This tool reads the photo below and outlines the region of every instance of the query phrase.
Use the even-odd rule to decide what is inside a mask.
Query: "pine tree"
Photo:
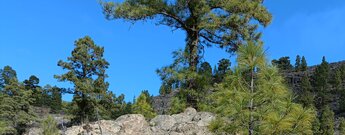
[[[335,88],[336,92],[340,92],[342,88],[341,86],[342,82],[341,73],[340,69],[336,69],[334,73],[334,75],[332,75],[333,79],[332,80],[333,87]]]
[[[262,35],[256,31],[259,26],[267,26],[271,21],[271,15],[262,3],[262,0],[232,0],[218,1],[200,0],[180,1],[173,1],[157,0],[153,1],[133,0],[126,0],[122,3],[108,2],[102,2],[103,12],[108,20],[118,19],[122,19],[134,22],[145,20],[157,19],[159,25],[165,25],[172,28],[182,30],[186,32],[186,44],[183,51],[187,66],[184,74],[188,74],[185,84],[189,91],[185,95],[188,105],[197,108],[199,97],[198,90],[201,88],[197,85],[196,78],[197,68],[202,57],[201,53],[204,49],[205,46],[215,46],[219,45],[222,48],[226,48],[226,51],[233,52],[242,44],[243,40],[258,40]],[[163,91],[171,91],[171,89],[167,89],[167,87],[161,87],[161,93],[167,93]],[[161,86],[168,86],[177,82],[169,82]]]
[[[334,133],[334,113],[330,108],[329,106],[325,106],[322,111],[321,117],[320,120],[320,131],[321,131],[323,135],[333,135]]]
[[[68,58],[67,62],[61,61],[58,62],[58,66],[62,67],[63,69],[68,70],[68,72],[59,76],[58,75],[54,76],[60,81],[68,81],[74,84],[73,103],[77,105],[78,109],[75,112],[75,117],[83,123],[90,121],[98,120],[99,118],[98,110],[102,110],[99,105],[98,102],[106,95],[109,84],[104,80],[108,77],[105,72],[109,65],[109,63],[103,58],[104,48],[97,46],[94,42],[88,35],[83,38],[79,39],[75,42],[75,47],[72,52],[72,56]]]
[[[196,72],[191,71],[187,66],[188,65],[186,57],[186,53],[181,50],[177,50],[179,51],[174,51],[173,54],[174,62],[170,65],[157,70],[157,74],[161,77],[162,83],[161,89],[172,91],[173,90],[178,90],[178,94],[175,96],[178,96],[179,100],[182,101],[187,104],[187,107],[192,107],[198,109],[198,105],[204,98],[207,91],[208,90],[204,87],[209,87],[209,83],[204,80],[204,76],[203,75]]]
[[[58,112],[62,109],[62,96],[61,89],[55,86],[56,87],[52,87],[51,90],[51,101],[50,106],[53,112],[57,113]]]
[[[298,54],[296,57],[295,66],[295,71],[297,71],[297,72],[301,70],[301,58]]]
[[[312,134],[312,123],[315,117],[315,111],[312,109],[305,109],[300,105],[292,102],[291,94],[285,85],[283,84],[284,80],[281,76],[277,68],[268,64],[262,47],[263,45],[259,42],[248,42],[248,43],[240,47],[237,53],[237,60],[238,66],[234,69],[233,74],[229,76],[225,82],[216,87],[216,91],[209,97],[212,99],[210,110],[211,111],[217,114],[218,119],[210,125],[210,129],[215,132],[220,134],[224,133],[231,134],[246,134],[250,135],[259,134]]]
[[[205,85],[212,85],[213,83],[213,78],[212,69],[211,65],[207,62],[203,62],[200,66],[200,68],[198,70],[198,75],[199,73],[202,77],[203,82],[204,80]]]
[[[316,95],[316,107],[319,109],[326,105],[330,102],[332,98],[331,89],[329,85],[329,75],[330,69],[327,61],[326,61],[325,57],[323,57],[322,62],[315,70],[314,77],[314,83]]]
[[[153,100],[152,98],[153,98],[152,94],[151,96],[148,90],[143,90],[142,93],[145,94],[146,98],[147,96],[147,102],[151,104],[152,104]]]
[[[110,108],[113,110],[111,116],[112,119],[116,119],[121,116],[127,114],[131,114],[132,112],[132,103],[128,102],[127,103],[124,101],[125,95],[123,94],[119,95],[121,96],[116,97],[116,95],[113,95],[113,100],[112,104],[114,105],[114,108]]]
[[[315,117],[314,122],[312,124],[312,130],[314,135],[322,135],[322,132],[320,128],[321,124],[319,118],[317,117]]]
[[[6,132],[3,134],[20,134],[24,133],[27,126],[30,122],[35,120],[35,115],[32,108],[31,103],[32,105],[33,100],[31,97],[32,92],[30,91],[26,91],[24,86],[18,82],[19,81],[15,78],[11,78],[1,93],[0,100],[0,121],[7,124],[7,127],[2,131]]]
[[[38,106],[43,106],[44,104],[48,104],[46,103],[48,102],[42,101],[42,99],[44,95],[42,95],[43,93],[42,94],[42,89],[39,85],[40,79],[33,75],[28,78],[30,79],[24,80],[25,89],[28,90],[32,91],[32,98],[36,101],[34,101],[33,105]]]
[[[17,74],[15,70],[11,69],[13,68],[9,66],[5,66],[2,71],[1,74],[1,76],[3,80],[5,85],[11,83],[9,82],[13,79],[16,79],[17,78]]]
[[[221,59],[218,63],[218,68],[216,73],[215,74],[215,83],[219,83],[222,82],[228,72],[229,73],[231,71],[230,68],[231,65],[230,60],[226,59]]]
[[[312,88],[309,77],[307,74],[304,74],[301,80],[301,84],[300,86],[301,90],[299,94],[299,103],[303,104],[304,107],[309,107],[309,108],[314,106],[314,95],[312,91]]]
[[[147,102],[147,98],[148,98],[146,94],[142,93],[140,95],[135,102],[132,107],[133,109],[133,113],[140,114],[144,115],[146,117],[144,118],[150,119],[154,118],[156,115],[156,114],[151,106],[151,104]]]
[[[182,99],[178,97],[173,97],[171,100],[171,104],[169,110],[169,114],[175,114],[183,112],[185,109],[186,108],[187,108],[186,102],[184,100],[180,100]]]
[[[103,11],[107,19],[111,20],[116,19],[122,19],[134,22],[142,20],[158,19],[158,24],[167,26],[185,31],[187,35],[185,51],[188,55],[187,57],[189,65],[189,69],[193,72],[195,72],[199,63],[201,49],[205,46],[220,45],[221,48],[226,47],[230,51],[236,50],[243,39],[248,39],[257,40],[260,38],[260,34],[255,33],[258,26],[259,25],[267,26],[271,20],[271,15],[262,3],[262,0],[234,0],[216,1],[202,0],[180,1],[172,1],[170,2],[162,0],[151,1],[135,0],[126,0],[122,3],[106,2],[102,2],[103,7]],[[253,23],[253,19],[259,22],[260,23]]]
[[[339,120],[340,122],[338,130],[339,130],[339,134],[341,135],[345,135],[345,121],[344,117],[341,117]]]
[[[48,116],[43,122],[41,128],[42,126],[43,133],[42,131],[43,135],[60,135],[59,130],[57,127],[58,126],[57,123],[52,116]]]
[[[302,56],[301,65],[300,64],[301,70],[302,71],[306,71],[308,67],[306,60],[304,56]]]
[[[278,67],[279,69],[284,71],[287,70],[292,70],[293,66],[292,66],[290,61],[290,57],[286,56],[287,57],[282,57],[277,60],[273,59],[275,60],[272,60],[272,65],[274,65]]]

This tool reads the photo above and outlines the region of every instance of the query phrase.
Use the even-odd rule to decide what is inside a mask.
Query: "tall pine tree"
[[[200,58],[200,52],[204,46],[218,45],[221,47],[226,47],[230,51],[235,51],[244,40],[258,40],[261,35],[256,33],[256,30],[259,25],[267,26],[271,21],[271,15],[262,3],[262,0],[225,0],[221,1],[209,0],[172,1],[158,0],[153,1],[133,0],[126,0],[121,3],[107,2],[103,2],[103,11],[107,19],[122,19],[134,22],[144,20],[158,19],[156,24],[163,25],[182,30],[186,32],[186,43],[185,52],[187,53],[187,57],[190,70],[195,72]],[[253,23],[255,19],[259,23]]]
[[[295,67],[295,71],[297,71],[297,72],[301,70],[301,58],[298,54],[296,57],[295,65],[294,69]]]
[[[314,95],[312,90],[313,88],[310,82],[310,80],[308,74],[304,74],[301,80],[300,89],[301,91],[299,92],[299,96],[298,98],[300,103],[303,104],[304,107],[310,107],[308,108],[314,107]]]
[[[322,112],[320,120],[320,130],[322,134],[323,135],[333,135],[334,133],[334,126],[335,128],[334,123],[335,125],[334,117],[334,113],[329,106],[325,106],[322,110]]]
[[[68,81],[74,84],[73,99],[73,103],[77,105],[78,109],[74,111],[77,119],[84,123],[89,121],[98,120],[99,118],[98,110],[102,110],[98,103],[100,99],[104,97],[107,92],[108,84],[105,80],[107,76],[105,72],[109,65],[109,63],[103,58],[104,48],[97,45],[94,42],[89,36],[85,36],[85,37],[77,40],[74,45],[75,47],[72,52],[72,56],[67,58],[66,62],[60,60],[57,65],[68,71],[67,73],[60,75],[54,76],[60,81]]]
[[[323,57],[322,62],[315,70],[314,77],[314,83],[316,95],[316,107],[319,109],[327,105],[332,99],[331,88],[329,84],[329,76],[330,70],[329,65],[325,58],[326,57]]]
[[[218,65],[218,69],[216,70],[217,72],[215,74],[215,83],[219,83],[222,82],[228,72],[229,73],[231,71],[230,68],[231,64],[229,59],[221,59],[220,61],[219,59]]]
[[[301,70],[302,71],[306,71],[308,67],[306,59],[304,56],[302,56],[301,65],[300,64]]]

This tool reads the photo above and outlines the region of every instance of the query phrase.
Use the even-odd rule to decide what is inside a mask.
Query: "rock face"
[[[172,91],[170,94],[163,95],[160,95],[153,97],[152,106],[154,110],[156,113],[161,115],[163,114],[167,114],[168,111],[169,113],[170,103],[170,99],[176,95],[179,91],[177,90]]]
[[[188,108],[182,113],[178,114],[170,116],[171,115],[159,115],[152,119],[151,121],[147,122],[143,116],[139,114],[124,115],[120,117],[114,121],[106,120],[99,121],[88,125],[78,126],[74,126],[67,129],[64,134],[67,135],[101,135],[101,129],[103,135],[210,135],[212,134],[207,127],[211,121],[215,119],[215,117],[213,114],[206,112],[196,112],[196,110],[192,108]]]

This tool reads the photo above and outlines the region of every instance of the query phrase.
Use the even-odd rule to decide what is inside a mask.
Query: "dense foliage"
[[[234,67],[234,72],[228,76],[225,82],[216,86],[214,93],[210,96],[211,100],[211,105],[209,109],[217,114],[218,119],[211,124],[210,129],[215,132],[220,134],[225,132],[231,134],[247,134],[251,135],[256,134],[312,134],[312,124],[316,113],[310,108],[304,108],[300,105],[292,102],[291,95],[288,89],[284,84],[284,80],[275,67],[268,64],[261,43],[250,42],[246,45],[240,46],[240,47],[237,53],[237,60],[238,66]]]
[[[144,115],[146,118],[151,119],[155,117],[156,115],[156,114],[151,106],[151,102],[150,104],[149,99],[151,97],[147,96],[150,94],[144,94],[147,92],[143,91],[140,95],[135,101],[132,107],[132,109],[133,113],[140,114]]]
[[[323,56],[322,64],[309,68],[305,56],[296,55],[295,64],[291,64],[290,57],[286,56],[273,60],[269,63],[264,50],[259,27],[266,27],[271,21],[272,16],[263,4],[263,0],[177,0],[173,1],[165,0],[125,0],[120,3],[100,1],[104,14],[108,20],[121,19],[132,22],[147,20],[154,20],[159,25],[163,25],[184,31],[186,36],[185,48],[173,52],[173,63],[163,67],[156,71],[162,81],[159,91],[160,95],[164,96],[172,94],[169,111],[163,113],[174,114],[181,112],[188,107],[193,107],[200,111],[209,111],[215,113],[217,117],[210,125],[210,130],[217,134],[243,134],[247,135],[262,134],[304,134],[331,135],[336,133],[345,134],[345,121],[343,117],[345,109],[345,90],[344,86],[345,76],[345,64],[335,68],[330,65]],[[52,135],[59,134],[59,126],[53,117],[37,117],[49,113],[60,114],[67,118],[72,118],[71,124],[87,124],[91,121],[95,121],[103,119],[115,119],[125,114],[135,113],[144,115],[148,120],[157,115],[153,107],[154,99],[148,90],[144,90],[132,103],[125,100],[125,95],[114,93],[108,89],[109,85],[106,72],[110,65],[104,57],[104,48],[96,44],[88,35],[75,41],[71,55],[64,61],[60,60],[57,65],[67,72],[54,76],[58,81],[71,83],[73,88],[64,88],[51,85],[40,85],[40,78],[33,75],[21,82],[17,77],[17,72],[10,66],[6,66],[0,69],[0,134],[12,135],[25,133],[30,126],[40,125],[45,135]],[[235,54],[236,60],[235,65],[227,58],[220,59],[214,67],[202,57],[206,47],[216,46],[225,49],[231,54]],[[63,94],[72,94],[73,98],[71,102],[62,101]],[[293,76],[291,80],[286,80],[283,76]],[[47,108],[49,112],[38,112]]]

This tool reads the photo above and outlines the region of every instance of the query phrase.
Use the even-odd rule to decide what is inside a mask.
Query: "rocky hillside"
[[[73,126],[69,128],[65,131],[61,131],[61,134],[68,135],[211,135],[207,127],[211,121],[215,119],[215,117],[213,114],[206,112],[198,112],[192,108],[187,108],[183,113],[171,115],[159,115],[149,121],[145,120],[144,116],[138,114],[134,114],[124,115],[120,117],[114,121],[110,120],[103,120],[86,125],[78,126]],[[42,132],[40,129],[31,129],[29,135],[36,135]]]

